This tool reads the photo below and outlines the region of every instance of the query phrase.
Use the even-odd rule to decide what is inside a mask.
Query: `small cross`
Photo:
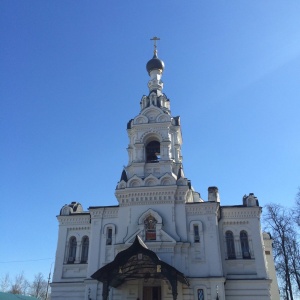
[[[155,41],[154,42],[154,49],[155,51],[157,47],[156,42],[157,41],[161,39],[155,36],[154,37],[149,40]]]

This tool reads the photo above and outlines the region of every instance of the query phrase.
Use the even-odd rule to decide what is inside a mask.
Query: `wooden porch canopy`
[[[172,288],[173,299],[177,300],[177,282],[179,281],[184,284],[189,285],[187,278],[175,268],[163,261],[159,259],[156,253],[147,248],[147,247],[139,236],[136,236],[134,243],[128,248],[118,253],[113,261],[96,271],[91,277],[103,283],[103,300],[107,300],[109,293],[109,287],[118,287],[128,280],[144,279],[146,281],[150,279],[163,279],[168,280]]]

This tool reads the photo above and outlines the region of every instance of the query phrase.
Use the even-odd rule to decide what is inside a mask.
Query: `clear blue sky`
[[[164,60],[166,67],[163,75],[164,91],[171,101],[172,115],[181,117],[184,144],[183,151],[185,176],[192,180],[193,187],[207,200],[207,186],[218,186],[222,205],[241,204],[243,195],[254,191],[262,206],[272,201],[292,206],[300,181],[300,103],[300,1],[176,1],[172,0],[88,1],[31,0],[25,1],[1,0],[0,5],[0,181],[1,217],[0,277],[8,272],[12,277],[23,270],[29,280],[39,271],[47,276],[55,255],[58,227],[56,216],[64,204],[78,200],[86,210],[89,206],[118,204],[113,193],[120,177],[123,165],[127,164],[127,121],[139,113],[139,102],[142,96],[148,93],[146,63],[152,56],[152,43],[149,39],[155,35],[162,39],[158,44],[159,57]]]

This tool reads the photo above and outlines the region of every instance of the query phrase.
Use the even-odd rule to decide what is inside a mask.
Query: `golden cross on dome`
[[[157,45],[156,46],[156,41],[160,40],[161,39],[155,36],[149,40],[155,41],[154,42],[154,51],[156,51]]]

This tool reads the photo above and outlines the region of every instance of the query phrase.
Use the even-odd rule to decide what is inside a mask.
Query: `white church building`
[[[146,66],[150,79],[148,83],[149,94],[141,98],[139,114],[127,123],[128,140],[128,164],[123,170],[115,191],[118,205],[106,206],[91,206],[86,212],[78,202],[63,206],[58,216],[59,230],[55,265],[51,288],[51,299],[56,300],[121,300],[125,299],[138,300],[254,300],[279,300],[278,288],[272,254],[272,241],[269,235],[262,232],[260,219],[262,210],[257,199],[252,193],[244,197],[241,202],[231,206],[222,206],[217,187],[209,187],[207,200],[203,200],[198,192],[193,189],[183,170],[181,149],[182,137],[180,118],[171,114],[170,101],[163,92],[162,74],[164,69],[164,62],[158,58],[155,44],[153,58],[149,60]]]

